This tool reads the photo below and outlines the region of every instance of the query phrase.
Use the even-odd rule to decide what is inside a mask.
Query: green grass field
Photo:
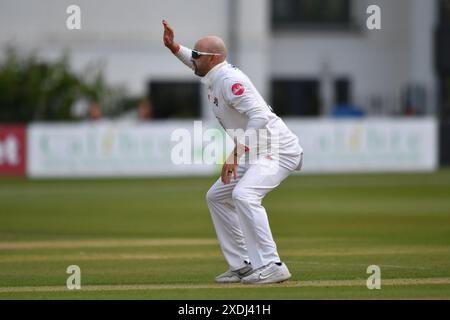
[[[0,299],[313,299],[450,299],[450,170],[443,170],[436,173],[403,174],[304,175],[290,177],[281,186],[266,197],[265,204],[281,257],[287,263],[294,277],[288,282],[269,286],[219,285],[213,282],[214,277],[226,269],[205,202],[205,193],[216,178],[97,180],[48,180],[0,179]],[[73,263],[81,268],[81,290],[71,291],[66,288],[66,268]],[[366,286],[368,265],[377,265],[381,267],[382,290],[369,290]]]

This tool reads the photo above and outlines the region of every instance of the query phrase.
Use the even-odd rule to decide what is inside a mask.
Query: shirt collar
[[[202,83],[207,84],[205,85],[211,86],[214,81],[217,74],[219,70],[220,69],[227,64],[227,61],[223,61],[222,63],[218,64],[215,66],[201,79]]]

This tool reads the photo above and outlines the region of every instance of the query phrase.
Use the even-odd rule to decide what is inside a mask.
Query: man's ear
[[[209,59],[209,64],[208,62],[209,66],[213,67],[212,66],[214,65],[215,61],[214,60],[215,56],[210,56]]]

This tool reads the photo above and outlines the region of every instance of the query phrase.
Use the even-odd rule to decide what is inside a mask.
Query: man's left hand
[[[229,184],[231,180],[232,175],[234,179],[237,179],[238,162],[241,157],[248,149],[247,147],[241,144],[237,143],[236,142],[235,150],[234,148],[233,152],[228,158],[225,164],[223,165],[221,175],[221,181],[225,184]]]
[[[234,163],[228,163],[228,160],[227,163],[224,164],[222,168],[221,176],[221,180],[224,184],[228,184],[232,181],[231,180],[232,175],[235,180],[237,177],[237,173],[238,165]]]

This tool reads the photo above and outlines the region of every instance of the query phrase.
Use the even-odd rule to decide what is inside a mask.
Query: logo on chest
[[[213,104],[217,107],[219,106],[219,102],[217,97],[213,97],[213,99],[209,93],[208,96],[208,100],[213,102]]]

